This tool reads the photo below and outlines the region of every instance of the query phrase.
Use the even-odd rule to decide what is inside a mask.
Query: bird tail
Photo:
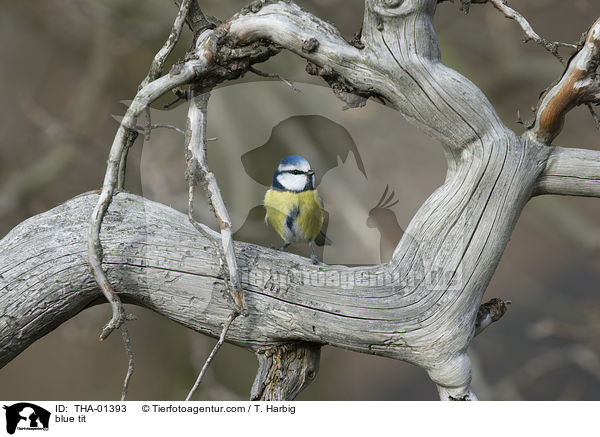
[[[321,230],[315,239],[315,243],[319,246],[325,246],[332,245],[332,240],[326,236],[326,234],[322,231]]]

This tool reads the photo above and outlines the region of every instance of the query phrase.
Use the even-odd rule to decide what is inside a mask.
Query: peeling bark
[[[253,396],[270,397],[267,381],[291,379],[270,392],[292,396],[309,380],[304,376],[308,362],[319,362],[289,344],[329,345],[406,361],[424,368],[438,387],[441,399],[476,399],[470,388],[471,370],[467,349],[475,332],[481,300],[524,206],[533,195],[547,193],[598,196],[598,152],[560,149],[549,144],[559,131],[563,116],[580,97],[569,95],[562,101],[563,85],[574,88],[569,74],[541,101],[537,125],[520,137],[506,127],[482,92],[465,77],[443,65],[432,23],[437,0],[366,0],[363,28],[359,39],[348,44],[335,28],[290,2],[257,1],[213,30],[204,27],[195,47],[195,55],[140,90],[124,118],[111,150],[104,186],[100,196],[88,193],[21,224],[0,242],[0,310],[0,364],[5,364],[28,345],[86,307],[98,302],[101,294],[89,271],[84,238],[86,218],[92,217],[89,241],[89,257],[99,284],[111,284],[121,299],[148,307],[195,330],[217,337],[231,307],[216,246],[221,244],[220,236],[206,228],[196,233],[186,217],[162,205],[123,193],[114,197],[119,162],[125,147],[127,134],[146,105],[166,91],[191,82],[207,91],[222,80],[238,77],[252,65],[286,48],[307,60],[342,99],[352,106],[374,96],[386,101],[420,129],[439,140],[449,166],[445,182],[427,199],[413,218],[389,263],[370,267],[315,266],[304,258],[236,241],[235,252],[247,314],[234,320],[225,341],[264,353]],[[587,59],[588,73],[598,60],[596,25],[576,61]],[[588,92],[598,89],[596,81],[590,82]]]

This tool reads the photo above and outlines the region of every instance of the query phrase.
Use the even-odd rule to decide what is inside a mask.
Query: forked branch
[[[236,258],[234,250],[232,234],[232,224],[218,185],[214,173],[209,170],[207,163],[206,142],[207,113],[209,93],[192,87],[187,121],[186,146],[186,158],[187,164],[186,177],[189,183],[190,193],[190,209],[193,203],[193,189],[199,182],[204,188],[220,228],[221,236],[221,244],[223,263],[228,272],[230,293],[233,297],[237,312],[244,312],[245,308]],[[190,221],[194,220],[190,210]]]
[[[191,3],[197,0],[182,0],[179,10],[169,35],[163,46],[161,48],[156,54],[151,64],[148,74],[140,84],[139,89],[144,88],[147,84],[156,79],[161,75],[166,61],[179,40],[183,26],[187,18]]]
[[[594,76],[598,57],[598,21],[590,31],[584,47],[570,62],[560,82],[542,99],[536,125],[522,138],[507,128],[483,93],[469,80],[443,65],[432,23],[437,0],[366,0],[362,39],[350,45],[334,27],[287,1],[257,1],[214,29],[187,20],[197,33],[194,47],[183,62],[174,66],[168,74],[142,87],[125,114],[111,148],[104,184],[89,225],[88,255],[96,281],[113,306],[113,317],[105,330],[106,335],[124,321],[123,311],[101,264],[100,228],[108,207],[131,212],[135,227],[124,218],[112,217],[112,233],[117,233],[115,221],[133,238],[125,250],[107,236],[107,266],[114,266],[109,276],[129,299],[157,310],[186,325],[255,351],[274,350],[271,359],[293,359],[287,348],[273,350],[284,343],[330,345],[407,361],[424,368],[438,387],[441,399],[476,399],[470,387],[471,369],[467,351],[471,338],[502,312],[490,307],[478,315],[481,300],[521,212],[533,193],[555,192],[556,179],[570,166],[569,182],[574,188],[564,189],[564,194],[597,193],[595,186],[583,189],[571,160],[585,168],[593,182],[598,175],[597,157],[594,153],[574,155],[547,146],[558,133],[565,113],[574,105],[594,101],[599,80]],[[204,232],[190,234],[188,221],[168,209],[125,194],[114,206],[110,205],[117,186],[119,166],[137,118],[155,98],[178,86],[193,83],[190,113],[196,127],[204,124],[206,107],[202,105],[202,96],[223,80],[239,78],[253,63],[264,61],[284,47],[309,61],[309,72],[320,75],[349,106],[358,106],[372,95],[384,99],[414,124],[441,142],[449,165],[445,182],[426,200],[412,220],[389,263],[355,268],[340,266],[315,266],[299,257],[241,243],[234,246],[227,231],[231,223],[221,207],[216,183],[207,170],[192,173],[208,184],[212,201],[225,231],[218,235],[196,223]],[[233,276],[236,257],[244,267],[243,289],[249,316],[237,319],[225,335],[221,325],[233,308],[221,292]],[[189,273],[180,265],[189,257],[177,250],[155,265],[156,253],[145,253],[148,247],[169,248],[178,238],[198,244],[190,249],[195,269]],[[203,133],[189,129],[189,143],[193,166],[202,167]],[[69,315],[88,305],[97,289],[84,283],[77,308],[65,308]],[[12,318],[8,330],[20,329],[29,341],[40,332]],[[290,396],[308,380],[302,375],[309,366],[302,365],[286,392]],[[143,211],[153,211],[160,217],[161,226],[140,227]],[[226,260],[229,274],[224,274],[220,256],[213,246],[218,243],[234,260]],[[255,395],[262,398],[270,378],[257,378]],[[156,272],[156,281],[146,288],[139,276],[146,271]],[[15,354],[15,343],[9,335],[1,338],[8,353]],[[71,205],[83,209],[96,198],[75,199]],[[181,281],[164,281],[166,264],[170,275],[176,272]],[[265,374],[283,367],[264,361]],[[40,318],[55,310],[52,304],[37,311]],[[12,291],[1,298],[16,299]],[[16,237],[26,238],[28,234],[15,232]],[[311,351],[310,363],[319,357]]]
[[[207,67],[206,59],[199,58],[188,62],[180,66],[177,70],[150,83],[140,90],[132,102],[122,120],[112,145],[107,164],[107,168],[100,198],[91,216],[90,225],[87,236],[88,244],[88,257],[92,272],[96,280],[112,307],[112,318],[102,331],[101,339],[105,338],[125,321],[125,315],[122,306],[102,268],[102,248],[100,240],[100,232],[103,218],[115,192],[119,177],[119,167],[130,136],[130,132],[135,130],[137,116],[153,101],[166,92],[177,86],[187,83],[197,76],[196,68]]]
[[[600,17],[588,31],[583,48],[571,58],[560,80],[545,93],[540,102],[537,112],[535,124],[530,131],[530,135],[536,140],[545,144],[550,144],[561,132],[566,114],[576,106],[591,103],[598,104],[600,100],[600,89],[597,71],[600,60]]]

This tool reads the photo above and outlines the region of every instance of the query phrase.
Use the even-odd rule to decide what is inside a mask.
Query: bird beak
[[[312,176],[315,174],[314,169],[313,171],[312,169],[308,171],[307,174],[307,175]]]

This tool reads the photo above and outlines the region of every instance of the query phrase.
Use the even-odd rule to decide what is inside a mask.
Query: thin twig
[[[198,73],[197,67],[206,66],[207,62],[206,56],[200,56],[181,65],[176,72],[157,79],[166,58],[178,40],[185,17],[189,8],[190,0],[184,0],[181,7],[168,40],[156,56],[147,77],[142,82],[137,94],[122,120],[112,145],[109,157],[103,185],[99,200],[94,209],[90,219],[87,238],[88,242],[88,261],[94,278],[111,306],[112,312],[112,317],[101,333],[100,340],[104,340],[115,329],[122,327],[122,334],[128,359],[128,368],[122,390],[122,399],[126,396],[128,387],[133,371],[133,356],[130,337],[124,322],[129,319],[126,314],[122,303],[110,283],[102,267],[102,246],[100,238],[100,233],[103,219],[107,211],[116,189],[124,187],[127,152],[137,135],[133,129],[137,117],[149,104],[167,91],[184,84],[197,77]]]
[[[206,371],[201,383],[202,387],[202,396],[204,400],[221,400],[240,401],[247,400],[247,396],[242,396],[229,388],[216,376],[214,371],[209,367]],[[200,363],[204,362],[212,348],[204,339],[198,339],[198,333],[190,329],[187,332],[187,338],[189,346],[189,361],[194,368]]]
[[[185,135],[185,131],[184,130],[172,125],[166,124],[153,124],[149,126],[151,130],[160,129],[168,129],[173,130],[183,135]],[[144,126],[137,125],[135,129],[138,132],[143,133],[147,128],[148,127]],[[209,141],[213,139],[211,139],[206,140]]]
[[[538,44],[542,45],[547,50],[557,58],[560,62],[564,64],[564,59],[559,55],[558,50],[559,47],[566,47],[574,49],[578,49],[578,45],[560,42],[553,42],[539,36],[533,29],[527,20],[518,12],[507,5],[506,0],[489,0],[495,8],[502,12],[507,18],[515,20],[522,29],[526,36],[525,38],[525,42],[532,40]]]
[[[594,108],[591,103],[587,103],[586,105],[588,108],[590,113],[593,118],[596,125],[597,130],[599,130],[600,132],[600,117],[596,112]]]
[[[126,375],[123,384],[122,390],[121,401],[125,401],[126,399],[130,381],[134,370],[134,358],[131,345],[131,342],[126,324],[122,324],[120,327],[128,361],[128,367]]]
[[[189,132],[187,136],[186,152],[187,166],[186,174],[190,187],[190,200],[193,193],[193,187],[201,182],[206,191],[208,199],[217,219],[220,229],[224,262],[228,270],[229,276],[228,286],[238,311],[244,313],[245,309],[233,243],[231,220],[223,199],[214,174],[208,168],[206,156],[206,116],[209,97],[209,93],[204,93],[199,90],[192,90],[191,94],[187,125]],[[190,216],[190,221],[194,218]]]
[[[267,73],[250,66],[249,71],[259,76],[269,78],[275,78],[280,80],[297,92],[301,92],[299,89],[294,86],[293,82],[290,81],[286,79],[280,75],[276,73]]]
[[[124,322],[125,314],[121,302],[115,293],[101,265],[102,249],[100,238],[100,231],[103,219],[118,185],[119,175],[119,166],[122,162],[123,153],[126,148],[131,130],[135,125],[135,120],[148,104],[153,101],[165,92],[175,87],[188,82],[196,77],[197,72],[196,68],[203,65],[206,59],[192,60],[180,70],[179,74],[165,76],[150,83],[137,94],[122,120],[112,145],[110,153],[102,191],[90,219],[90,226],[88,230],[88,253],[89,263],[96,282],[111,305],[113,316],[102,332],[100,339],[104,339]]]
[[[115,293],[101,265],[102,247],[100,240],[100,231],[103,219],[109,206],[120,179],[123,184],[124,177],[119,167],[123,164],[123,155],[127,149],[128,139],[135,126],[135,120],[149,104],[166,92],[193,80],[209,63],[205,53],[201,53],[197,59],[191,59],[180,66],[177,71],[148,83],[145,87],[138,92],[125,114],[116,133],[109,155],[102,191],[90,219],[90,225],[88,231],[88,261],[95,279],[101,290],[111,305],[113,316],[102,332],[100,339],[102,340],[108,337],[113,330],[121,326],[125,319],[125,313],[119,298]]]
[[[180,6],[179,12],[174,22],[169,36],[162,47],[156,54],[151,64],[148,74],[140,84],[139,89],[141,89],[149,83],[157,78],[161,75],[166,60],[179,40],[183,25],[185,22],[190,8],[191,0],[183,0]]]
[[[130,130],[126,139],[126,143],[122,154],[119,166],[119,170],[117,186],[117,190],[122,191],[124,190],[125,186],[127,163],[128,154],[138,136],[138,132],[134,130]]]
[[[173,130],[180,134],[185,136],[185,131],[182,129],[172,125],[159,123],[160,124],[152,124],[149,128],[153,130],[158,129],[168,129]],[[143,133],[144,131],[147,127],[138,125],[134,128],[136,132]],[[212,138],[207,138],[206,141],[216,141],[218,140],[217,136]]]
[[[200,384],[210,364],[214,358],[216,354],[224,342],[227,333],[232,323],[240,314],[237,310],[233,310],[226,321],[218,341],[209,355],[202,368],[192,388],[188,394],[185,400],[189,401]]]
[[[167,58],[170,54],[177,43],[180,37],[183,25],[189,12],[191,0],[184,0],[179,7],[179,11],[175,19],[169,36],[161,48],[154,57],[146,77],[142,81],[138,87],[138,92],[140,91],[150,83],[158,78],[162,72]],[[125,183],[127,158],[129,151],[137,137],[137,132],[132,140],[128,141],[120,160],[119,166],[118,189],[123,191]],[[150,107],[146,106],[145,110],[146,122],[146,128],[143,132],[145,137],[144,141],[149,141],[151,133],[151,120]]]
[[[185,400],[189,401],[200,384],[210,364],[223,343],[227,332],[233,321],[245,308],[234,250],[231,229],[231,222],[214,175],[209,171],[206,161],[206,145],[207,111],[210,94],[192,88],[187,123],[187,136],[186,153],[187,165],[186,178],[189,184],[188,203],[188,217],[193,226],[210,241],[215,241],[202,226],[193,218],[193,207],[194,189],[198,182],[202,182],[221,229],[222,253],[223,262],[229,269],[229,281],[227,281],[235,306],[224,325],[218,341],[203,366],[194,385]],[[217,243],[217,251],[220,251]]]
[[[147,106],[144,110],[144,116],[145,120],[143,133],[144,135],[144,141],[146,142],[150,141],[151,137],[152,125],[152,121],[150,108],[151,107]]]
[[[185,131],[182,129],[172,125],[159,123],[160,124],[152,124],[149,128],[153,130],[158,129],[168,129],[173,130],[180,134],[185,136]],[[136,132],[143,133],[147,127],[138,125],[134,128]],[[206,141],[214,141],[218,140],[217,136],[212,138],[207,138]]]

